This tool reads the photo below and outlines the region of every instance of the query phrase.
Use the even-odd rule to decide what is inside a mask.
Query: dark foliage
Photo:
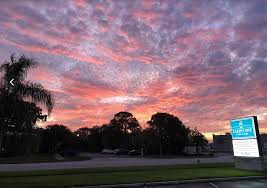
[[[189,145],[191,146],[195,146],[196,148],[196,152],[199,153],[199,148],[207,145],[208,143],[208,141],[204,135],[197,130],[197,128],[192,129],[194,130],[190,130],[189,137],[188,135],[189,141]]]
[[[74,144],[75,146],[75,137],[71,131],[70,129],[63,125],[60,125],[56,124],[54,125],[50,125],[46,127],[47,128],[42,131],[42,140],[40,146],[40,152],[45,153],[54,153],[59,152],[65,149],[68,149],[73,148]]]
[[[185,125],[175,116],[171,115],[167,113],[157,113],[153,115],[152,116],[150,121],[148,121],[148,125],[149,125],[151,130],[153,130],[154,135],[158,136],[159,148],[160,154],[166,153],[167,154],[173,154],[181,152],[185,146],[188,141],[188,139],[189,129],[185,127]]]
[[[52,110],[54,105],[54,101],[53,97],[51,93],[45,89],[39,84],[30,82],[25,80],[28,70],[37,67],[37,62],[23,55],[18,58],[17,59],[13,53],[10,58],[10,62],[6,62],[0,65],[0,70],[3,74],[0,81],[0,101],[1,105],[0,110],[0,152],[3,148],[6,151],[14,147],[9,147],[10,145],[5,144],[5,147],[3,147],[3,143],[9,143],[4,138],[15,141],[11,143],[24,143],[29,144],[29,148],[24,151],[29,154],[32,142],[30,141],[34,134],[33,131],[35,125],[37,121],[41,120],[45,121],[47,116],[42,114],[42,109],[36,105],[46,106],[48,116]],[[11,136],[17,135],[15,139],[10,139]],[[12,86],[10,83],[11,80],[14,80]],[[24,147],[17,146],[17,148],[21,149]]]

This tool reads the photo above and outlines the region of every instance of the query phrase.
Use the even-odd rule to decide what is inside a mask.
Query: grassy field
[[[120,183],[149,182],[156,181],[179,180],[202,178],[220,177],[249,176],[265,175],[267,172],[253,172],[240,170],[236,170],[231,164],[208,164],[210,165],[198,164],[200,165],[158,166],[136,167],[105,168],[83,169],[59,170],[34,171],[28,172],[16,172],[0,173],[0,187],[11,188],[59,188],[75,186],[90,185],[117,184]]]

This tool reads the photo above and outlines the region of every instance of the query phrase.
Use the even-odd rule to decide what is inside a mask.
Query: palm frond
[[[54,106],[54,99],[51,93],[45,89],[43,87],[41,84],[34,83],[28,82],[25,81],[25,78],[29,69],[34,68],[38,65],[38,63],[32,59],[27,57],[23,55],[18,58],[15,57],[15,53],[10,56],[10,62],[5,62],[4,64],[0,65],[0,72],[4,73],[2,78],[0,81],[0,92],[3,93],[10,90],[6,90],[6,86],[9,85],[10,80],[14,79],[16,84],[16,87],[12,88],[12,92],[8,92],[8,95],[16,95],[13,97],[16,97],[21,100],[28,99],[32,102],[38,103],[43,105],[47,108],[49,116]]]
[[[9,69],[6,73],[8,73],[11,77],[15,78],[20,81],[23,81],[25,78],[29,69],[34,68],[36,67],[38,63],[32,59],[27,57],[23,55],[18,58],[19,59],[13,59],[15,58],[11,56],[11,61],[12,63],[10,64]]]
[[[14,63],[15,61],[15,53],[13,53],[10,57],[11,63]]]
[[[15,79],[17,82],[21,82],[24,81],[25,78],[29,69],[34,68],[38,65],[38,63],[32,59],[27,57],[23,55],[18,58],[15,57],[15,53],[10,56],[10,61],[12,62],[6,62],[0,66],[0,72],[4,72],[3,79],[5,83],[9,83],[11,79]]]
[[[27,83],[19,84],[17,87],[15,92],[18,96],[18,97],[32,100],[33,102],[38,103],[43,105],[47,108],[49,116],[54,106],[54,99],[51,93],[47,90],[40,84],[36,83],[26,82]]]
[[[10,66],[10,63],[7,62],[3,63],[0,67],[0,72],[6,72],[7,71],[9,66]]]

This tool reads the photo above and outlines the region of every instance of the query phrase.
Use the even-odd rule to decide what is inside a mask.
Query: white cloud
[[[141,97],[129,96],[117,96],[113,97],[109,97],[103,98],[100,100],[100,103],[107,104],[136,104],[141,103],[146,101],[146,99]]]

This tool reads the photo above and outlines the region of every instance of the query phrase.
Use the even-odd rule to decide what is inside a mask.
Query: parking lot
[[[145,186],[145,188],[266,188],[267,186],[267,179],[258,179],[254,180],[247,180],[229,181],[216,182],[198,183],[192,183],[176,185],[169,185],[151,186]]]
[[[80,161],[62,162],[37,163],[17,164],[0,164],[0,171],[24,171],[39,170],[62,169],[88,168],[103,167],[116,167],[139,166],[143,166],[164,165],[194,164],[201,163],[205,164],[212,163],[229,163],[233,162],[233,158],[231,155],[219,156],[211,158],[162,158],[164,159],[156,158],[149,158],[121,156],[107,155],[96,155],[98,156],[93,156],[91,160]]]

